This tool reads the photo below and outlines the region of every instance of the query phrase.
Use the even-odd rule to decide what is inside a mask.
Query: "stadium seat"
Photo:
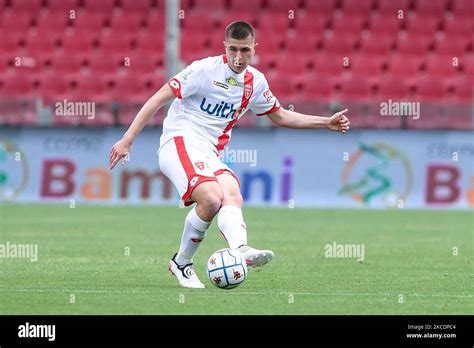
[[[67,75],[63,75],[58,73],[54,73],[50,75],[42,75],[40,83],[40,95],[45,103],[48,105],[57,101],[64,99],[68,96],[70,88]]]
[[[84,4],[84,8],[85,8],[87,12],[97,12],[111,15],[112,14],[116,4],[116,0],[99,0],[101,1],[93,0],[83,0]]]
[[[471,0],[454,0],[456,1],[452,1],[452,10],[454,15],[458,16],[465,16],[471,18],[471,22],[474,15],[474,6]]]
[[[450,84],[453,88],[453,92],[452,101],[456,103],[465,104],[471,106],[474,100],[474,92],[472,80],[472,76],[470,77],[465,76],[457,79],[451,80]]]
[[[333,35],[343,36],[348,34],[351,35],[358,35],[362,29],[366,20],[366,16],[357,14],[352,14],[348,15],[344,14],[336,17],[332,24]]]
[[[449,55],[435,55],[426,61],[426,73],[430,76],[447,79],[451,79],[457,77],[459,73],[458,66],[454,65],[453,56]],[[462,65],[458,60],[457,65]]]
[[[11,56],[11,52],[17,52],[19,45],[19,43],[22,38],[21,34],[16,33],[15,35],[15,32],[8,31],[2,28],[0,28],[0,38],[1,36],[0,45],[0,53],[6,53],[8,52]]]
[[[216,23],[212,20],[208,20],[204,21],[202,20],[203,16],[201,13],[191,12],[185,16],[184,23],[184,29],[183,31],[185,36],[185,32],[200,33],[201,35],[205,35],[213,32],[216,27]]]
[[[147,13],[151,10],[152,6],[153,0],[120,0],[120,7],[122,11],[126,14],[135,12],[143,15]]]
[[[154,33],[150,31],[146,31],[139,33],[136,37],[136,44],[135,51],[141,54],[146,55],[152,54],[156,55],[163,56],[165,43],[163,39],[161,39]]]
[[[421,57],[427,53],[428,49],[434,40],[435,39],[434,35],[432,36],[425,36],[417,34],[413,34],[411,35],[404,35],[398,38],[396,42],[396,49],[401,55]]]
[[[79,5],[78,0],[47,0],[46,5],[47,3],[48,14],[55,13],[55,12],[62,13],[69,13],[70,10],[76,10],[76,13],[77,12]]]
[[[71,55],[61,52],[51,56],[51,63],[54,72],[61,76],[65,76],[67,78],[73,78],[77,76],[77,75],[81,73],[82,63],[80,58],[75,55]]]
[[[200,12],[213,13],[222,13],[226,7],[226,3],[225,1],[217,0],[194,0],[194,4],[192,8],[192,11]]]
[[[332,91],[333,87],[331,83],[326,79],[317,79],[315,80],[303,79],[299,81],[303,87],[301,96],[303,100],[324,102],[329,101]]]
[[[3,81],[3,95],[13,97],[24,97],[30,94],[33,90],[32,86],[32,82],[29,75],[24,73],[20,74],[19,72],[15,74],[9,75],[2,77]]]
[[[345,78],[341,79],[338,83],[340,86],[340,92],[339,97],[341,101],[355,102],[367,102],[371,99],[370,86],[366,78],[360,77],[352,77],[350,78]]]
[[[291,20],[288,17],[287,13],[283,12],[281,13],[268,13],[259,17],[258,21],[258,25],[256,29],[259,34],[265,33],[265,35],[274,35],[285,36],[291,24]]]
[[[266,10],[276,13],[285,13],[288,17],[288,13],[291,9],[292,10],[296,12],[300,7],[301,0],[280,0],[278,1],[267,1],[266,6]]]
[[[453,16],[445,21],[444,28],[444,32],[446,36],[451,37],[466,36],[470,36],[474,30],[474,22],[471,18],[464,16]]]
[[[351,14],[355,13],[360,14],[365,16],[372,11],[374,1],[372,0],[343,0],[342,11],[345,14]]]
[[[146,20],[147,24],[147,30],[146,32],[150,34],[155,36],[155,40],[160,37],[161,34],[165,32],[165,18],[163,13],[162,12],[158,12],[158,13],[153,12],[148,15],[148,16]]]
[[[20,12],[26,12],[35,16],[39,14],[41,7],[42,0],[11,0],[11,6],[13,11],[17,13]]]
[[[63,44],[63,50],[65,54],[71,55],[75,55],[79,57],[84,57],[89,55],[92,51],[94,41],[97,40],[96,34],[91,32],[83,32],[75,31],[71,34],[64,35],[62,40]]]
[[[305,10],[310,13],[313,13],[321,15],[328,16],[332,15],[336,8],[336,5],[337,1],[335,0],[321,0],[317,1],[306,1],[304,2],[305,6]]]
[[[421,100],[428,102],[436,102],[443,101],[445,96],[446,92],[444,85],[443,80],[439,78],[435,78],[430,76],[425,77],[420,79],[416,81],[415,85],[416,89],[416,96]]]
[[[233,0],[232,2],[231,0],[231,5],[230,12],[235,12],[233,11],[242,12],[252,12],[254,15],[260,13],[263,7],[264,0],[255,0],[250,2]]]
[[[138,32],[144,22],[144,16],[140,13],[131,12],[129,13],[121,12],[123,13],[113,15],[109,17],[110,25],[110,33],[113,35],[132,34]]]
[[[462,57],[467,51],[469,44],[469,38],[460,36],[454,37],[446,37],[441,41],[436,43],[435,50],[437,54],[442,55],[450,55],[453,57]]]
[[[405,80],[399,77],[385,77],[381,78],[376,87],[377,92],[376,95],[376,99],[379,101],[387,101],[390,99],[399,101],[408,99],[409,93],[409,88],[405,82]]]
[[[286,45],[286,51],[295,55],[304,55],[313,56],[316,54],[316,50],[319,43],[319,38],[315,35],[308,36],[306,40],[298,40],[298,35],[296,35],[294,39],[289,39],[284,41]]]
[[[230,11],[223,14],[221,18],[218,18],[218,22],[220,30],[222,30],[222,36],[224,36],[224,31],[227,25],[234,21],[239,20],[244,20],[255,26],[257,22],[257,19],[259,15],[259,11],[241,10],[236,11]],[[257,31],[256,36],[258,38],[262,35]]]
[[[132,39],[134,38],[133,34],[129,33],[122,33],[119,35],[110,32],[105,34],[100,37],[100,46],[99,48],[102,53],[114,55],[115,54],[120,54],[124,57],[131,55],[131,49]]]
[[[399,10],[402,10],[405,16],[409,15],[408,14],[409,6],[409,0],[393,0],[389,1],[379,0],[377,1],[378,7],[377,5],[378,12],[385,14],[397,16]]]
[[[306,15],[302,17],[301,16],[297,17],[295,21],[295,28],[296,36],[299,37],[308,36],[312,37],[313,35],[322,37],[326,28],[328,20],[325,16],[317,16],[311,17],[308,15]],[[307,34],[311,33],[311,35]]]
[[[41,15],[37,18],[37,27],[42,31],[49,31],[52,33],[60,33],[65,31],[69,23],[69,17],[63,13],[53,12],[48,12]]]
[[[422,14],[414,17],[410,17],[407,22],[407,28],[408,35],[417,35],[434,36],[436,32],[439,28],[440,19],[436,17],[432,17],[430,16],[426,17],[422,17]]]
[[[55,34],[53,31],[40,31],[30,32],[26,39],[26,50],[27,54],[41,58],[46,54],[50,54],[54,52],[58,46],[60,39],[59,35]]]
[[[392,76],[402,78],[407,80],[416,79],[420,73],[420,69],[422,61],[422,58],[415,56],[409,56],[397,55],[389,60],[388,64],[388,68],[389,72]]]
[[[96,35],[100,35],[105,25],[106,21],[106,14],[93,12],[91,13],[79,13],[75,19],[71,20],[71,22],[75,28],[75,32],[80,33],[90,32]]]
[[[106,53],[102,51],[98,52],[87,57],[89,74],[92,76],[99,76],[102,78],[107,79],[115,75],[118,71],[121,64],[120,64],[123,57],[121,54],[116,54]]]
[[[349,73],[348,67],[344,65],[345,61],[343,55],[338,55],[320,54],[322,55],[317,55],[314,61],[314,67],[313,71],[310,75],[310,79],[317,81],[321,79],[329,79],[336,80],[340,78],[345,72]]]
[[[446,9],[448,0],[418,0],[414,2],[415,6],[414,9],[417,15],[423,15],[423,16],[427,15],[439,17],[443,17],[442,16]]]
[[[12,32],[16,34],[26,35],[32,26],[33,22],[33,19],[30,13],[26,12],[12,12],[8,13],[4,13],[2,17],[0,22],[3,29],[7,32]],[[2,40],[4,38],[2,35]]]
[[[363,37],[360,43],[360,52],[367,55],[381,56],[388,57],[390,53],[395,40],[393,36],[388,34],[387,35],[379,34],[374,33],[376,32],[371,31],[368,36]]]
[[[349,68],[351,72],[351,76],[359,78],[365,78],[371,82],[376,82],[380,78],[382,62],[382,59],[378,57],[364,52],[365,53],[360,53],[349,58]]]
[[[370,31],[372,35],[376,36],[377,35],[391,35],[392,37],[396,37],[398,33],[403,22],[403,20],[398,19],[396,16],[389,14],[378,13],[370,17],[369,24]]]
[[[301,76],[307,76],[310,62],[310,58],[304,55],[299,55],[293,52],[291,52],[285,55],[277,55],[275,62],[275,68],[279,74],[284,74],[287,80],[292,80],[297,79]]]
[[[347,56],[351,55],[353,52],[359,35],[350,35],[346,34],[346,35],[342,37],[338,36],[333,36],[324,40],[324,47],[325,51],[331,54],[341,54]]]

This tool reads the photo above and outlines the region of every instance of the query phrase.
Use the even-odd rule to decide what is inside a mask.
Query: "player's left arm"
[[[267,115],[270,120],[275,124],[280,127],[300,129],[327,129],[335,131],[339,131],[344,134],[350,129],[350,122],[348,118],[345,114],[347,113],[348,109],[340,111],[329,117],[309,115],[304,114],[284,109],[282,106],[278,110]]]

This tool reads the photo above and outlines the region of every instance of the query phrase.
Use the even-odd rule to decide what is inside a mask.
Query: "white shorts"
[[[188,206],[195,202],[189,199],[193,191],[200,183],[208,181],[217,181],[216,177],[222,174],[227,173],[232,174],[240,185],[239,179],[231,169],[226,164],[222,163],[220,159],[216,153],[207,147],[201,145],[195,144],[181,136],[177,136],[168,141],[160,147],[158,152],[159,156],[159,165],[161,170],[171,181],[177,189],[184,204]]]

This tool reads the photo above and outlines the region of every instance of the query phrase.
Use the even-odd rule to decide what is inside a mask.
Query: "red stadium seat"
[[[401,101],[399,100],[406,100],[409,95],[409,89],[403,78],[397,77],[389,77],[381,78],[377,86],[377,100],[382,101],[388,101],[389,99]]]
[[[335,0],[320,0],[318,1],[305,1],[305,9],[307,12],[325,15],[325,16],[332,15],[336,8],[336,5],[337,1]]]
[[[355,36],[351,35],[346,35],[342,37],[338,36],[333,36],[329,38],[324,40],[324,48],[326,52],[340,54],[348,56],[352,54],[354,50],[358,37],[358,35]]]
[[[283,41],[286,43],[286,47],[287,51],[296,55],[305,55],[314,56],[316,53],[316,49],[319,42],[319,38],[313,35],[307,36],[307,39],[303,40],[299,40],[297,34],[294,39],[290,39]]]
[[[81,73],[82,64],[81,60],[78,56],[66,54],[61,52],[51,57],[52,68],[54,72],[61,76],[70,77],[75,77]]]
[[[191,32],[195,33],[198,32],[202,34],[202,35],[210,33],[214,30],[216,26],[214,20],[207,20],[203,21],[203,16],[201,13],[191,12],[185,16],[184,23],[183,35],[186,35],[187,32]]]
[[[370,99],[370,86],[366,78],[358,77],[360,78],[351,78],[341,79],[338,83],[340,86],[340,100],[352,102],[352,101],[363,102],[368,102]]]
[[[164,39],[154,33],[150,31],[145,31],[140,33],[136,37],[136,51],[142,54],[146,55],[151,54],[158,55],[162,56],[164,51],[165,44]]]
[[[85,9],[89,12],[101,12],[105,14],[112,14],[116,4],[116,0],[99,0],[101,1],[93,0],[83,0]]]
[[[409,0],[392,0],[388,1],[381,0],[377,1],[378,6],[377,7],[379,12],[385,14],[393,15],[395,16],[397,15],[399,10],[402,10],[405,16],[409,15],[408,14],[409,4]]]
[[[364,53],[361,53],[354,56],[349,59],[349,68],[353,77],[364,77],[370,81],[374,81],[380,77],[382,63],[379,57]]]
[[[126,75],[139,76],[154,76],[158,71],[158,69],[162,69],[163,62],[160,58],[155,55],[149,55],[136,53],[128,57],[127,61],[120,64],[121,66],[121,72]]]
[[[4,82],[3,93],[4,96],[17,97],[15,98],[21,97],[25,97],[29,95],[33,90],[32,86],[32,82],[28,74],[21,74],[17,73],[15,74],[2,77]]]
[[[54,12],[65,13],[69,13],[70,10],[76,10],[76,13],[79,6],[78,1],[79,0],[47,0],[47,5],[48,11],[49,13]]]
[[[131,13],[136,12],[141,14],[145,14],[151,10],[152,6],[153,0],[120,0],[120,7],[123,12],[127,14],[127,13]]]
[[[282,102],[290,100],[293,98],[294,90],[292,84],[288,82],[284,77],[283,79],[284,74],[282,73],[279,78],[278,74],[273,78],[268,79],[269,85],[269,86],[273,94]]]
[[[123,12],[109,17],[110,25],[110,32],[115,35],[120,35],[130,33],[134,33],[138,32],[142,25],[144,21],[144,19],[141,13],[137,13],[133,12],[127,13]]]
[[[133,37],[133,34],[129,33],[121,33],[120,35],[112,32],[108,32],[110,33],[105,34],[100,37],[100,48],[99,48],[102,53],[109,54],[120,54],[124,57],[131,55],[131,45]]]
[[[328,20],[325,16],[313,16],[315,17],[305,16],[304,17],[298,16],[295,21],[295,30],[298,37],[303,36],[323,36]]]
[[[257,19],[259,15],[258,11],[243,10],[234,11],[228,12],[223,14],[221,18],[218,18],[219,26],[222,31],[232,22],[238,20],[244,20],[255,26],[257,22]],[[260,37],[260,33],[257,30],[256,37]],[[222,32],[222,36],[224,36],[224,32]]]
[[[314,77],[310,73],[310,78],[316,81],[320,79],[329,78],[336,80],[340,78],[345,72],[349,72],[348,66],[344,65],[345,61],[344,58],[346,57],[340,55],[319,54],[314,62]]]
[[[120,57],[117,55],[106,53],[100,51],[95,54],[88,55],[88,67],[89,73],[93,76],[100,76],[103,78],[109,78],[117,73],[121,65],[120,62]]]
[[[474,30],[474,22],[471,18],[464,16],[453,16],[445,21],[444,30],[445,35],[449,37],[467,36],[471,35]]]
[[[66,11],[66,13],[51,12],[47,12],[47,13],[40,15],[37,20],[37,26],[40,30],[44,31],[57,32],[57,33],[65,31],[65,30],[69,23],[69,18]]]
[[[310,60],[307,56],[290,53],[286,55],[277,55],[275,62],[275,69],[277,69],[279,74],[283,74],[286,75],[286,79],[291,81],[298,78],[300,76],[308,76],[309,70],[308,72]]]
[[[30,33],[26,38],[26,51],[29,55],[41,57],[45,54],[49,54],[53,53],[58,46],[58,44],[60,41],[59,36],[53,32],[47,31],[35,31]]]
[[[154,35],[156,41],[165,31],[165,18],[163,12],[158,12],[160,13],[150,13],[146,21],[147,23],[147,31],[145,31],[147,34]]]
[[[419,15],[429,15],[441,17],[446,10],[448,0],[418,0],[414,2],[415,6],[415,12]]]
[[[266,7],[268,11],[275,12],[285,13],[288,17],[288,13],[291,9],[292,10],[296,12],[299,9],[301,1],[299,0],[280,0],[278,1],[271,1],[267,2]]]
[[[455,15],[471,17],[471,20],[474,15],[474,6],[472,2],[472,0],[456,0],[452,2],[452,10]]]
[[[6,30],[2,28],[0,28],[0,38],[1,36],[0,45],[0,53],[6,53],[17,52],[18,46],[19,48],[19,43],[22,37],[21,34],[15,34],[15,32],[11,32]]]
[[[67,35],[63,36],[63,49],[66,54],[79,56],[82,57],[87,56],[91,51],[93,47],[93,42],[97,39],[96,34],[89,32],[81,32],[75,31],[74,33]]]
[[[404,55],[423,56],[427,53],[429,47],[434,40],[434,36],[427,36],[417,35],[411,34],[413,35],[406,35],[399,37],[396,43],[396,48],[399,53]]]
[[[343,3],[342,10],[344,14],[348,14],[357,13],[363,15],[367,15],[372,10],[374,1],[372,0],[343,0]]]
[[[422,17],[422,15],[418,15],[418,16],[410,18],[407,22],[407,29],[408,35],[423,35],[430,36],[428,35],[434,36],[439,27],[440,18],[434,17]]]
[[[70,85],[66,76],[59,73],[54,73],[50,75],[42,75],[40,83],[40,94],[46,104],[50,104],[63,99],[69,94]]]
[[[458,76],[459,72],[458,66],[454,65],[453,57],[450,55],[434,55],[431,59],[427,60],[426,65],[426,73],[430,76],[439,78],[450,79],[454,78]],[[458,60],[457,64],[460,65],[460,63]]]
[[[369,25],[371,34],[376,35],[390,35],[394,37],[397,35],[400,30],[401,25],[404,21],[399,19],[395,16],[390,14],[385,14],[379,13],[372,16],[369,21]]]
[[[241,1],[233,0],[235,1],[231,1],[231,7],[230,11],[232,12],[236,11],[241,12],[251,12],[255,14],[261,13],[264,1],[262,0],[255,0],[250,2],[248,1]]]
[[[427,76],[423,78],[416,81],[416,94],[419,99],[426,102],[438,102],[443,101],[446,93],[444,85],[443,80],[438,78],[434,78],[430,76]]]
[[[110,92],[112,99],[113,100],[121,102],[138,103],[144,103],[154,92],[145,89],[145,82],[138,77],[130,75],[120,76],[114,80],[115,84],[113,88]]]
[[[344,15],[336,17],[332,25],[332,29],[335,35],[340,35],[342,36],[347,34],[358,35],[362,29],[364,24],[366,20],[365,16],[360,15],[356,14],[352,14],[348,15],[344,14]]]
[[[469,44],[469,38],[460,36],[456,37],[445,37],[442,41],[437,43],[435,50],[437,54],[444,55],[450,55],[454,57],[460,57],[464,55],[467,51]]]
[[[26,35],[32,26],[33,19],[30,13],[26,12],[12,12],[3,14],[1,22],[1,26],[3,27],[5,31],[12,32],[19,34]],[[2,38],[3,41],[3,35]]]
[[[388,61],[389,72],[392,76],[405,79],[416,79],[420,73],[420,69],[422,61],[422,58],[415,56],[410,56],[396,55]]]
[[[313,81],[306,79],[301,81],[303,86],[302,95],[302,100],[313,101],[326,101],[330,100],[330,95],[331,97],[333,87],[331,83],[326,79],[318,79]]]
[[[258,34],[266,33],[266,35],[274,35],[285,36],[291,24],[291,20],[288,17],[287,13],[284,12],[280,13],[269,13],[265,15],[260,16],[258,20],[258,26],[256,30]]]
[[[81,101],[102,102],[106,102],[110,99],[107,94],[108,88],[107,84],[107,80],[101,76],[93,73],[91,73],[81,77],[77,82],[77,87],[73,94],[75,99]]]
[[[452,80],[451,84],[454,90],[452,102],[453,101],[457,103],[468,104],[472,104],[474,97],[474,93],[472,80],[472,76],[470,77],[464,77]]]
[[[395,40],[393,36],[384,34],[378,34],[372,31],[368,36],[363,37],[361,43],[360,52],[366,54],[366,55],[370,54],[371,55],[388,57],[390,55],[391,49],[393,45]]]
[[[71,20],[76,32],[84,33],[85,32],[92,32],[97,35],[99,35],[103,29],[106,21],[106,16],[102,13],[97,13],[94,12],[90,13],[82,13],[78,14],[76,18]]]
[[[35,16],[39,14],[41,7],[42,0],[11,0],[11,4],[13,11],[17,13],[20,12],[27,12],[30,14],[35,15]]]
[[[192,9],[192,11],[201,12],[214,13],[216,12],[223,13],[226,7],[226,3],[225,1],[217,0],[194,0],[194,5]]]

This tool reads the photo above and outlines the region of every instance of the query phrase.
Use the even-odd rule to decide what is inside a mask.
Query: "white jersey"
[[[171,105],[163,125],[163,133],[160,140],[160,148],[171,139],[178,136],[182,136],[190,141],[210,147],[218,153],[223,149],[230,139],[233,127],[246,111],[250,110],[258,116],[265,115],[277,111],[280,107],[278,100],[272,95],[267,82],[263,74],[253,67],[249,66],[240,74],[233,72],[228,65],[225,55],[210,57],[196,61],[168,81],[169,85],[177,96]]]

